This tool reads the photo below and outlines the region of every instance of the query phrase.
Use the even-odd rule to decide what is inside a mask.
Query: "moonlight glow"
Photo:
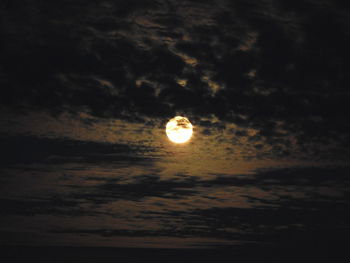
[[[186,118],[181,116],[177,116],[171,119],[170,119],[166,126],[166,133],[168,137],[172,142],[177,143],[182,143],[186,142],[191,138],[193,131],[193,127],[189,120]]]

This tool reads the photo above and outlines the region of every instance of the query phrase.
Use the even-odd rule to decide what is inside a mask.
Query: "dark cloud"
[[[309,249],[338,245],[348,241],[348,231],[344,230],[348,224],[348,218],[344,213],[350,206],[344,205],[341,206],[330,204],[326,208],[322,202],[302,202],[287,202],[282,206],[276,208],[271,207],[247,209],[235,208],[221,208],[199,209],[188,211],[171,212],[161,213],[153,213],[144,212],[143,220],[148,220],[156,218],[161,220],[160,228],[153,230],[133,230],[110,228],[112,229],[84,229],[80,228],[72,229],[66,229],[62,228],[54,229],[54,233],[95,235],[105,237],[155,237],[212,238],[236,241],[237,240],[242,243],[256,243],[267,248],[276,247],[280,249],[285,248],[296,248],[301,249],[303,245],[309,245]],[[175,218],[181,218],[181,227],[175,224]],[[317,242],[317,245],[312,243]]]
[[[218,177],[213,183],[236,184],[242,185],[246,184],[271,186],[272,188],[274,185],[293,186],[306,186],[310,185],[317,186],[321,185],[326,186],[334,186],[343,184],[348,185],[349,178],[348,173],[349,168],[345,166],[346,167],[299,167],[295,168],[273,169],[268,169],[258,170],[254,176],[249,178],[242,177],[238,178],[233,177]],[[228,182],[233,179],[233,183]]]
[[[152,197],[159,197],[169,199],[180,199],[184,197],[193,195],[197,193],[195,186],[195,180],[191,178],[187,178],[183,180],[165,179],[160,179],[160,177],[156,175],[146,175],[144,176],[138,176],[134,178],[134,181],[130,182],[125,182],[113,179],[106,178],[103,183],[99,183],[92,186],[88,186],[66,185],[66,187],[72,187],[73,191],[70,195],[72,198],[85,200],[89,202],[100,204],[113,202],[119,200],[127,200],[140,201]],[[104,181],[100,179],[99,181]]]
[[[303,167],[275,169],[261,169],[250,175],[212,175],[211,179],[179,174],[172,178],[164,177],[157,173],[131,176],[114,170],[105,174],[92,171],[83,175],[61,176],[55,182],[60,188],[44,195],[10,195],[3,193],[0,199],[2,209],[1,214],[3,218],[15,215],[20,217],[43,216],[82,218],[82,222],[89,222],[86,218],[121,220],[129,220],[131,216],[134,223],[143,222],[142,226],[128,228],[108,224],[103,227],[98,224],[71,227],[65,224],[61,225],[50,223],[50,234],[57,236],[93,236],[105,238],[132,237],[144,238],[151,237],[174,238],[207,238],[229,242],[237,242],[241,245],[248,244],[258,244],[263,247],[284,249],[290,247],[297,248],[318,241],[318,245],[312,248],[340,245],[348,240],[348,227],[349,217],[347,212],[350,204],[348,200],[350,183],[348,176],[349,167]],[[148,203],[141,211],[130,212],[133,205],[138,206]],[[117,204],[126,200],[128,204],[125,211]],[[99,149],[99,153],[109,151],[108,147]],[[170,205],[174,200],[178,204],[175,208]],[[210,245],[219,247],[223,244]],[[9,178],[5,179],[5,185]],[[236,203],[240,199],[244,200]]]
[[[29,198],[25,200],[21,199],[0,199],[0,203],[2,207],[1,215],[18,215],[23,216],[46,215],[71,215],[69,216],[77,215],[81,216],[85,214],[91,215],[96,213],[89,213],[89,211],[82,211],[78,206],[79,204],[75,201],[67,200],[63,200],[59,198],[52,197],[47,199],[43,198],[34,199],[29,199]]]
[[[348,210],[350,204],[347,200],[349,182],[344,183],[344,176],[347,177],[347,169],[328,169],[316,171],[312,168],[302,169],[284,169],[257,173],[251,180],[242,178],[226,179],[217,179],[201,185],[207,187],[227,187],[231,186],[246,187],[258,186],[270,193],[273,197],[256,197],[254,192],[244,195],[253,206],[248,208],[228,207],[214,207],[206,209],[197,209],[157,212],[145,211],[143,216],[145,220],[153,218],[161,219],[164,227],[178,226],[170,219],[175,218],[181,218],[181,229],[191,236],[211,237],[222,238],[228,240],[237,240],[251,242],[263,243],[268,246],[285,247],[300,247],[300,242],[305,245],[309,242],[317,242],[321,247],[333,246],[332,242],[339,245],[349,239],[346,229],[349,221]],[[328,189],[324,194],[320,194],[316,188],[322,186]],[[340,185],[345,185],[342,193]],[[166,235],[170,234],[165,231]]]
[[[57,112],[67,109],[85,109],[97,116],[114,117],[137,115],[160,117],[171,115],[177,112],[186,112],[198,115],[214,114],[221,119],[259,128],[263,132],[276,133],[270,124],[281,120],[283,127],[300,138],[333,136],[333,134],[347,134],[349,120],[346,114],[348,95],[346,89],[349,78],[348,70],[349,46],[347,9],[341,8],[342,2],[326,1],[285,1],[281,3],[277,1],[233,1],[228,4],[221,2],[217,4],[192,1],[185,1],[180,4],[151,1],[123,1],[98,3],[94,1],[84,1],[84,5],[66,2],[56,6],[33,0],[19,6],[7,3],[3,5],[2,33],[3,39],[1,77],[2,86],[6,87],[1,103],[18,107],[25,104],[35,108],[47,108]],[[202,77],[216,81],[221,87],[214,97],[209,96],[211,90]],[[197,60],[197,65],[187,65],[186,59],[176,51]],[[189,80],[185,88],[176,85],[176,77]],[[137,79],[144,79],[154,84],[136,87]],[[109,89],[98,82],[96,78],[112,83]],[[198,19],[190,18],[192,13],[198,15]],[[349,141],[347,137],[342,139],[344,143]]]
[[[150,157],[146,157],[142,155],[142,152],[148,152],[153,150],[144,146],[140,147],[131,145],[114,143],[104,143],[66,139],[55,139],[43,138],[32,136],[1,136],[0,141],[2,146],[1,151],[1,165],[8,165],[31,164],[35,163],[42,164],[82,163],[90,164],[95,163],[103,164],[104,163],[129,163],[150,164],[152,161]]]
[[[201,180],[200,178],[192,176],[179,176],[173,179],[162,179],[157,175],[135,176],[131,182],[124,182],[124,178],[114,177],[88,177],[84,180],[91,180],[95,182],[93,186],[64,185],[74,190],[69,195],[73,200],[77,199],[100,204],[112,202],[119,200],[144,200],[145,198],[158,197],[169,199],[182,199],[191,196],[199,195],[203,190],[199,188],[217,189],[233,187],[240,187],[247,188],[255,186],[270,192],[274,192],[279,189],[283,189],[285,194],[273,193],[280,201],[276,202],[269,199],[259,201],[271,205],[279,205],[282,207],[286,206],[283,200],[288,197],[288,192],[306,192],[312,197],[323,197],[325,200],[336,201],[336,199],[332,199],[332,195],[316,196],[316,192],[312,191],[308,193],[308,187],[326,187],[330,192],[334,191],[342,196],[345,195],[350,183],[348,176],[348,167],[334,167],[318,168],[307,167],[303,168],[269,169],[258,171],[254,175],[250,176],[245,175],[239,176],[212,176],[215,178],[208,180]],[[252,196],[245,196],[253,203],[259,200]],[[303,200],[297,200],[302,206]],[[308,205],[312,208],[312,202]],[[322,208],[322,203],[318,205]],[[342,200],[341,196],[338,200]]]

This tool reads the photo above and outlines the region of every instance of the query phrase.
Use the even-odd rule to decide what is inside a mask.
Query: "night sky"
[[[0,5],[0,246],[5,247],[37,248],[42,247],[91,247],[123,249],[174,249],[211,251],[224,250],[242,254],[257,251],[293,251],[332,257],[345,251],[350,241],[350,67],[350,8],[345,0],[79,0],[72,1],[4,0]],[[187,117],[194,127],[192,139],[184,144],[173,143],[166,137],[165,126],[168,120],[178,115]]]

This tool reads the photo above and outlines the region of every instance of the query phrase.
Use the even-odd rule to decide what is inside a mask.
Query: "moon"
[[[193,133],[193,127],[189,120],[185,117],[179,116],[173,117],[175,118],[170,119],[166,125],[166,133],[171,142],[178,143],[184,143],[188,141],[191,137]]]

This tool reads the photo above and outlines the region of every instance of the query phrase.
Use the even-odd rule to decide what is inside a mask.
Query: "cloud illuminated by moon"
[[[168,137],[172,142],[177,143],[184,143],[188,141],[191,137],[193,132],[193,127],[189,120],[185,117],[179,116],[173,117],[175,118],[170,119],[166,126],[166,133]]]

